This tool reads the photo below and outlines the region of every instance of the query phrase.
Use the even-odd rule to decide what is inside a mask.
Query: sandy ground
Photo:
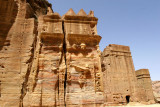
[[[160,104],[153,104],[151,105],[126,105],[129,107],[160,107]]]
[[[133,105],[121,106],[105,106],[108,107],[160,107],[160,104],[153,104],[151,105]]]
[[[131,103],[125,106],[105,106],[108,107],[160,107],[160,104],[156,104],[146,105],[138,103]]]
[[[160,104],[156,103],[158,104],[153,104],[149,105],[138,103],[132,102],[130,103],[126,106],[131,107],[135,107],[133,106],[140,107],[160,107]]]

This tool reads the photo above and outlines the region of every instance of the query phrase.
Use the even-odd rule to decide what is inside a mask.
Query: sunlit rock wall
[[[98,20],[94,15],[93,11],[92,11],[87,15],[82,8],[76,15],[72,9],[70,9],[64,16],[64,31],[65,35],[66,53],[66,68],[67,66],[66,73],[66,83],[67,81],[66,87],[66,91],[65,95],[66,105],[69,106],[73,105],[76,106],[82,106],[82,105],[86,106],[90,106],[92,107],[98,105],[96,106],[103,104],[103,85],[102,80],[100,55],[101,53],[99,49],[99,43],[101,39],[101,37],[97,34],[96,25]]]
[[[33,13],[36,11],[30,6],[40,5],[36,4],[33,0],[32,4],[31,4],[24,0],[3,0],[1,1],[0,2],[1,6],[0,11],[1,16],[0,19],[0,31],[1,29],[0,38],[0,83],[1,87],[0,96],[1,94],[0,101],[0,106],[7,107],[18,106],[22,106],[23,104],[23,98],[25,97],[27,90],[28,82],[31,71],[34,58],[34,53],[37,36],[37,21],[35,17],[33,17],[37,14]],[[40,7],[44,9],[43,12],[41,11],[38,13],[47,13],[47,8],[45,7]],[[46,5],[48,5],[49,7],[49,5],[46,1]]]
[[[136,75],[138,82],[139,87],[138,87],[140,91],[139,94],[140,100],[144,102],[147,102],[154,103],[154,98],[152,86],[151,80],[150,76],[149,71],[148,69],[141,69],[136,71]]]
[[[137,79],[136,77],[133,63],[129,47],[118,45],[109,45],[102,54],[99,48],[99,43],[102,37],[97,34],[97,26],[98,18],[95,17],[93,10],[88,14],[82,9],[76,14],[71,8],[66,14],[61,17],[58,13],[54,13],[49,3],[45,0],[2,0],[0,9],[0,87],[0,106],[5,107],[49,107],[58,106],[62,107],[67,106],[77,106],[96,107],[108,105],[124,105],[130,102],[150,102],[147,104],[154,103],[153,99],[149,74],[147,70],[147,78],[143,75],[137,74]]]
[[[137,85],[136,87],[137,82],[135,72],[131,54],[130,49],[128,46],[126,46],[110,44],[110,45],[105,48],[102,54],[102,68],[104,81],[104,89],[105,101],[112,104],[112,103],[123,104],[127,103],[131,101],[132,102],[137,101],[136,95]]]

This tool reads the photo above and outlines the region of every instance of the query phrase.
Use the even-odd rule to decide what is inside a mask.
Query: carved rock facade
[[[146,69],[142,69],[135,72],[135,71],[131,54],[130,49],[128,46],[124,46],[120,45],[111,44],[105,48],[102,55],[102,66],[103,78],[105,79],[104,84],[105,89],[104,92],[106,105],[123,104],[131,102],[139,102],[144,103],[148,102],[149,104],[155,102],[154,99],[150,76],[149,71]]]
[[[128,46],[114,45],[109,45],[102,54],[99,48],[99,43],[102,37],[97,34],[97,23],[98,19],[94,16],[94,11],[89,11],[91,12],[87,15],[82,8],[77,14],[71,9],[62,17],[58,13],[54,13],[51,8],[51,5],[45,0],[4,0],[6,1],[0,1],[1,6],[0,11],[1,16],[0,19],[0,73],[0,106],[9,107],[34,107],[73,106],[96,107],[108,105],[122,105],[131,102],[145,102],[154,103],[153,93],[149,74],[148,70],[141,70],[135,72],[130,50]]]
[[[105,97],[106,102],[111,103],[118,103],[116,104],[122,103],[122,104],[130,101],[134,102],[138,101],[136,96],[137,88],[137,86],[136,88],[137,82],[134,67],[130,50],[128,46],[124,46],[111,44],[112,45],[107,46],[103,52],[103,56],[102,60],[103,68],[102,73],[103,71],[104,76],[103,78],[105,79],[104,84],[105,89],[104,92],[106,96]]]
[[[151,82],[149,71],[148,69],[141,69],[136,71],[136,75],[138,82],[139,87],[138,85],[138,87],[140,91],[139,94],[140,99],[145,102],[150,101],[152,101],[154,98],[152,86],[151,85],[150,86]]]

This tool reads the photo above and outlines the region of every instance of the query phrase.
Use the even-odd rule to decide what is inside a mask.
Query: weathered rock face
[[[102,80],[100,56],[99,43],[101,39],[101,38],[97,33],[96,27],[97,21],[98,19],[94,17],[94,15],[92,11],[91,11],[89,15],[86,14],[83,10],[83,9],[78,12],[78,14],[75,14],[73,10],[71,8],[64,16],[64,30],[65,34],[66,52],[66,68],[67,66],[66,73],[67,78],[66,91],[66,105],[68,106],[73,105],[82,106],[80,105],[94,106],[97,104],[103,104],[103,87]]]
[[[138,101],[137,96],[136,98],[137,85],[136,87],[137,83],[134,67],[131,54],[129,47],[120,45],[116,45],[112,44],[105,48],[104,52],[103,50],[102,59],[102,71],[104,76],[102,77],[105,79],[104,83],[104,87],[105,101],[111,103],[115,104],[115,103],[119,104],[120,103],[128,103],[129,101],[134,102]]]
[[[94,15],[93,10],[87,15],[82,8],[77,15],[71,8],[62,18],[58,13],[54,13],[49,3],[45,0],[9,0],[7,1],[0,1],[1,6],[0,11],[1,16],[0,19],[0,93],[0,106],[5,107],[34,107],[73,106],[78,106],[97,107],[110,104],[125,104],[131,101],[140,101],[141,96],[148,96],[146,102],[153,100],[151,96],[152,94],[151,85],[149,76],[147,76],[147,81],[143,87],[141,80],[145,80],[143,76],[140,80],[137,80],[129,47],[117,45],[109,45],[104,51],[102,55],[99,49],[99,43],[101,38],[97,33],[97,28],[96,28],[98,19]],[[142,88],[148,92],[138,95]]]
[[[136,71],[136,75],[138,82],[139,87],[138,87],[140,91],[138,95],[140,96],[138,97],[142,100],[140,101],[148,102],[152,102],[150,103],[154,102],[154,98],[153,91],[152,87],[151,82],[149,71],[148,69],[141,69]]]
[[[15,21],[18,11],[18,7],[17,3],[13,0],[7,0],[9,1],[1,0],[0,2],[1,6],[0,11],[0,17],[1,15],[0,20],[0,26],[1,24],[0,29],[0,51],[4,45],[5,46],[9,45],[9,38],[7,38],[7,35],[9,31],[11,28],[11,27]]]
[[[102,77],[105,79],[104,83],[104,87],[105,103],[106,101],[108,105],[111,104],[119,104],[131,102],[139,102],[143,103],[147,102],[148,104],[155,103],[154,100],[153,90],[152,89],[150,75],[148,70],[146,69],[142,69],[135,72],[135,71],[131,54],[130,49],[128,46],[124,46],[120,45],[111,44],[105,48],[102,54],[102,71],[104,76]]]
[[[34,80],[29,82],[30,86],[29,90],[32,90],[26,95],[25,100],[25,105],[30,106],[53,106],[60,103],[60,102],[64,103],[64,91],[61,90],[64,90],[64,81],[61,79],[64,79],[61,74],[65,70],[64,55],[62,48],[63,48],[64,35],[62,29],[62,21],[60,16],[56,13],[52,13],[52,11],[49,11],[47,15],[43,16],[40,16],[38,20],[39,21],[38,30],[38,35],[36,55],[36,59],[34,62],[35,72],[31,75],[30,73],[30,77]],[[60,85],[60,83],[63,83],[63,84]],[[28,102],[29,99],[29,104]]]
[[[157,103],[160,103],[160,81],[154,81],[152,82],[153,92]]]
[[[29,75],[32,74],[32,68],[34,58],[33,58],[36,48],[35,46],[37,38],[38,31],[37,30],[37,21],[34,16],[35,15],[35,11],[31,6],[35,5],[39,6],[37,3],[31,4],[24,0],[3,0],[1,1],[0,2],[1,6],[0,11],[1,15],[0,22],[0,31],[2,31],[0,34],[0,83],[1,87],[0,96],[1,94],[0,101],[0,106],[7,107],[18,106],[22,106],[23,104],[23,99],[26,94],[28,91],[28,87]],[[45,6],[44,10],[39,12],[40,13],[44,13],[43,11],[47,12],[47,8]],[[46,2],[47,7],[49,6]]]

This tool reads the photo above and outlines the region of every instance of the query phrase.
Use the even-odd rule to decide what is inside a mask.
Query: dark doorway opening
[[[130,96],[126,96],[126,102],[129,103],[130,101]]]

